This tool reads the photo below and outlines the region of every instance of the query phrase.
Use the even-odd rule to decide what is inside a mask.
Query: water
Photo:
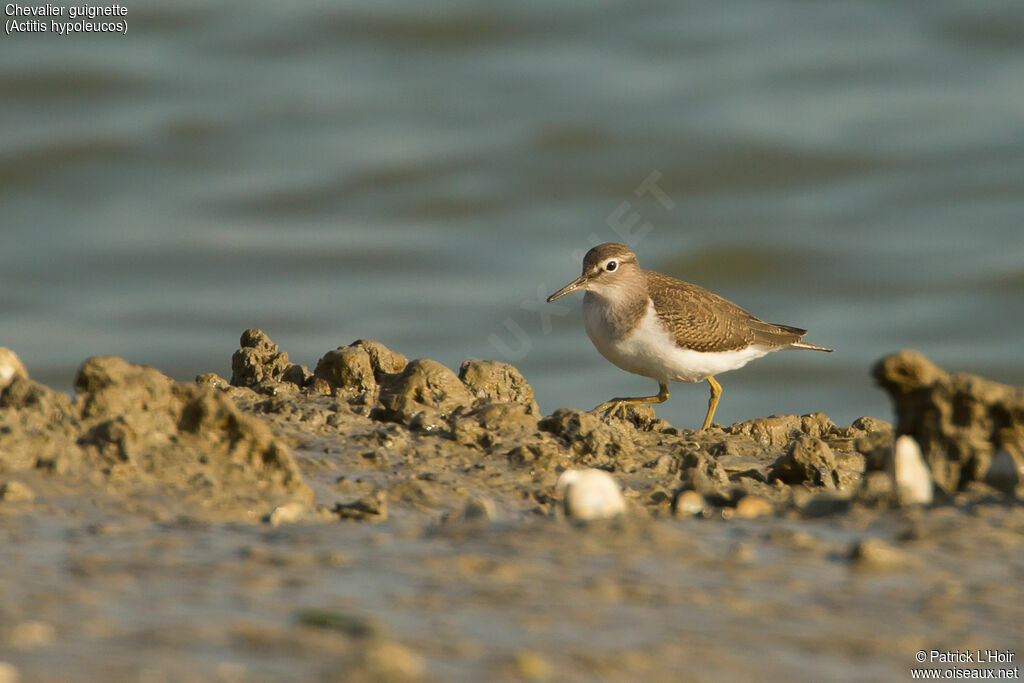
[[[533,384],[542,408],[589,407],[611,396],[653,392],[655,383],[620,372],[598,356],[583,333],[578,297],[541,308],[540,299],[579,274],[579,253],[595,241],[623,241],[609,223],[637,216],[635,246],[642,264],[709,287],[768,320],[809,328],[808,340],[838,348],[834,355],[786,352],[723,376],[722,423],[780,412],[824,411],[843,423],[863,414],[890,417],[888,402],[868,376],[872,361],[898,348],[916,348],[946,367],[1024,385],[1024,6],[1017,2],[810,3],[595,2],[573,8],[532,2],[491,8],[469,3],[247,3],[243,11],[196,2],[153,2],[129,6],[127,37],[23,35],[0,40],[0,344],[16,349],[36,378],[66,390],[83,357],[114,354],[159,367],[182,380],[210,370],[226,374],[241,330],[260,326],[298,361],[312,366],[324,351],[363,336],[456,367],[466,356],[513,360]],[[659,414],[681,427],[700,424],[707,388],[678,385]],[[654,172],[669,201],[634,192]]]

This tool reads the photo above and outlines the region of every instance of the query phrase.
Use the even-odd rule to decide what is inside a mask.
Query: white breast
[[[782,347],[752,346],[742,350],[719,352],[699,352],[680,348],[658,320],[653,302],[649,302],[644,316],[633,330],[621,337],[615,335],[604,313],[606,305],[597,297],[585,297],[583,305],[585,328],[593,344],[604,357],[623,370],[653,379],[661,383],[676,382],[698,382],[715,375],[742,367],[750,361]]]

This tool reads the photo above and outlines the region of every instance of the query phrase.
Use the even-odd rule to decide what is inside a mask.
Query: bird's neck
[[[650,301],[646,287],[636,287],[624,288],[619,287],[598,291],[587,291],[584,300],[584,307],[600,320],[611,337],[624,337],[636,327],[647,313]]]

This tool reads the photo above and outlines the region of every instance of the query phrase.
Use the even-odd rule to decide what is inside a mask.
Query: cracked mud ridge
[[[881,358],[871,373],[893,399],[895,424],[870,416],[839,426],[823,414],[768,417],[700,432],[674,428],[645,406],[609,420],[568,408],[541,415],[530,386],[516,368],[500,362],[469,359],[456,372],[430,359],[411,360],[377,342],[361,340],[326,353],[312,370],[294,363],[264,333],[248,329],[231,359],[231,378],[204,373],[193,383],[176,383],[157,370],[112,357],[87,359],[78,371],[73,399],[35,382],[11,350],[0,351],[0,680],[538,680],[905,679],[918,650],[1020,650],[1024,564],[1024,391],[967,375],[949,374],[912,351]]]

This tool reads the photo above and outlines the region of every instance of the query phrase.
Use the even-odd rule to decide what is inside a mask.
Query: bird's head
[[[615,243],[604,243],[589,250],[584,257],[581,276],[549,296],[547,301],[552,302],[559,298],[578,290],[588,291],[602,298],[613,300],[618,299],[625,290],[644,286],[644,277],[633,251],[623,244]]]

